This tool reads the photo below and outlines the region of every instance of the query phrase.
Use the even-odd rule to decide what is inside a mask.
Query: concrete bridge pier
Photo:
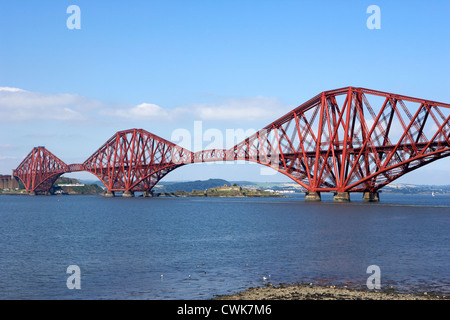
[[[31,196],[35,196],[38,194],[34,191],[30,191],[27,193]]]
[[[350,202],[350,193],[348,192],[338,192],[334,194],[333,201],[338,202]]]
[[[103,196],[107,198],[111,198],[116,196],[115,195],[114,191],[108,191],[104,193],[103,192]]]
[[[134,192],[127,190],[128,191],[124,191],[122,197],[130,198],[134,197]]]
[[[307,191],[305,195],[305,201],[312,202],[317,201],[321,201],[321,197],[320,192],[311,192]]]
[[[366,191],[363,195],[363,202],[378,202],[380,201],[379,197],[379,193],[378,192],[374,192]]]

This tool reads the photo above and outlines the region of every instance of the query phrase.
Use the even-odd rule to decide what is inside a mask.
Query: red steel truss
[[[35,147],[22,162],[13,172],[13,175],[19,178],[24,185],[27,191],[32,192],[48,192],[58,177],[68,171],[67,165],[44,147]]]
[[[442,103],[361,88],[348,87],[321,93],[240,143],[233,148],[235,158],[253,161],[269,166],[285,174],[311,192],[331,191],[340,192],[374,192],[403,175],[431,162],[450,155],[450,105]]]
[[[192,152],[159,137],[142,129],[132,129],[118,132],[83,163],[84,170],[91,172],[99,178],[104,184],[108,191],[150,191],[157,182],[164,176],[171,171],[186,163],[190,163],[192,158]]]
[[[93,173],[103,182],[108,191],[150,191],[158,181],[172,170],[189,163],[213,161],[243,160],[256,162],[270,167],[286,175],[310,192],[374,192],[403,175],[436,160],[450,155],[450,104],[443,103],[361,88],[348,87],[321,93],[228,150],[217,149],[192,152],[142,129],[133,129],[118,132],[82,164],[67,165],[42,147],[35,148],[13,173],[24,183],[28,191],[44,191],[49,189],[58,176],[65,172],[86,171]]]

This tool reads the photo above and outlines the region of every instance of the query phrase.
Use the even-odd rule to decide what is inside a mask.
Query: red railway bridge
[[[335,192],[334,201],[349,201],[351,192],[362,192],[364,201],[379,201],[379,189],[405,174],[432,162],[450,155],[450,104],[415,98],[362,88],[348,87],[322,92],[228,150],[221,149],[205,150],[193,152],[142,129],[133,129],[117,132],[82,164],[66,164],[44,147],[35,147],[13,172],[13,176],[21,180],[29,194],[48,192],[58,177],[67,172],[86,171],[98,177],[106,187],[105,195],[112,196],[119,191],[125,196],[133,196],[133,192],[140,191],[147,195],[160,179],[176,168],[190,163],[243,160],[255,162],[272,168],[286,175],[307,190],[306,200],[319,202],[321,192]]]

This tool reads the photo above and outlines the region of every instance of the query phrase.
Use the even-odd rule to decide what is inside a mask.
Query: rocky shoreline
[[[230,295],[222,295],[215,297],[215,300],[450,300],[450,296],[440,295],[435,293],[431,294],[426,292],[422,294],[409,294],[399,293],[387,290],[377,291],[366,291],[347,288],[339,288],[335,286],[324,286],[308,284],[303,284],[285,285],[281,284],[277,286],[268,285],[264,287],[253,287],[238,293]]]

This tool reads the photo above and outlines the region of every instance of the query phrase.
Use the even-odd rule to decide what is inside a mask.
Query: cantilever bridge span
[[[246,160],[268,166],[286,175],[307,190],[306,200],[320,200],[320,192],[335,192],[335,201],[348,201],[350,192],[364,192],[365,201],[377,201],[379,189],[403,175],[434,161],[450,155],[450,104],[415,98],[362,88],[348,87],[322,92],[228,150],[217,149],[200,151],[195,153],[142,129],[132,129],[118,132],[112,137],[83,163],[68,165],[43,147],[35,147],[13,172],[14,176],[21,180],[29,193],[48,192],[56,179],[66,172],[87,171],[95,175],[102,181],[110,195],[118,190],[129,196],[136,191],[150,192],[157,182],[174,169],[187,164],[200,162]]]

